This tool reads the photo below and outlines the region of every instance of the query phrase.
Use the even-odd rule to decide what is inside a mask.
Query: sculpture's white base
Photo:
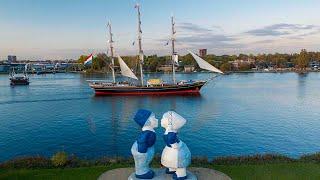
[[[165,169],[163,168],[161,169],[153,169],[153,170],[155,173],[155,175],[153,179],[151,180],[172,180],[172,174],[167,174],[165,173]],[[187,174],[187,179],[185,180],[197,180],[197,177],[195,175],[188,171]],[[143,179],[139,179],[135,177],[135,173],[133,172],[128,178],[128,180],[141,180]]]
[[[232,180],[228,176],[218,171],[216,171],[212,169],[202,168],[197,168],[191,167],[187,169],[192,173],[197,176],[196,177],[197,180],[213,180],[211,179],[218,180]],[[99,180],[128,180],[128,176],[130,178],[132,175],[132,179],[135,179],[134,170],[134,168],[121,168],[117,169],[114,169],[106,172],[101,175],[98,179]],[[163,179],[164,180],[169,179],[167,180],[172,180],[172,176],[170,175],[166,175],[164,169],[153,169],[156,173],[160,172],[161,174],[162,170],[165,175]]]

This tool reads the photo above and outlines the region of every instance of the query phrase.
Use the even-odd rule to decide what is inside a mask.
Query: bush
[[[64,152],[57,152],[51,159],[43,157],[38,156],[32,157],[25,157],[13,159],[2,163],[0,163],[0,169],[36,169],[62,167],[71,168],[80,167],[120,165],[120,166],[125,167],[134,166],[134,161],[132,157],[104,157],[94,160],[80,159],[73,155],[68,158],[67,154]],[[282,155],[273,154],[269,154],[248,156],[240,156],[218,157],[212,161],[205,157],[193,157],[191,166],[196,166],[207,167],[213,165],[231,165],[254,164],[261,164],[282,163],[299,162],[320,163],[320,152],[314,154],[304,155],[297,159],[290,158]],[[154,158],[151,164],[152,167],[160,167],[161,157],[158,153]]]
[[[51,158],[52,164],[56,167],[64,167],[66,164],[68,159],[67,158],[67,154],[64,152],[58,152]]]
[[[213,160],[214,165],[215,164],[224,165],[230,165],[249,164],[258,164],[277,163],[283,163],[294,162],[298,160],[296,160],[282,155],[272,154],[265,154],[263,155],[244,156],[237,156],[223,157],[219,157]]]
[[[320,163],[320,151],[319,153],[311,154],[304,155],[300,157],[300,161],[307,162],[315,162]]]
[[[50,159],[38,156],[34,157],[23,157],[10,160],[0,164],[0,168],[8,168],[6,169],[13,168],[28,168],[26,169],[35,168],[51,168],[53,167],[51,162]]]
[[[120,164],[125,164],[134,165],[134,161],[133,158],[119,157],[103,157],[98,159],[97,159],[94,164],[97,165],[103,165]]]
[[[88,167],[89,166],[93,164],[89,162],[91,161],[79,159],[78,157],[72,154],[68,159],[66,163],[65,167],[70,168],[84,167]]]
[[[191,165],[194,166],[205,166],[209,164],[210,162],[208,158],[209,157],[194,157],[193,156]]]

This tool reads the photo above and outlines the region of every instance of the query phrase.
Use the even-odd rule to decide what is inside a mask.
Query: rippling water
[[[36,155],[51,156],[54,152],[62,150],[84,158],[92,158],[104,156],[129,156],[131,146],[139,132],[138,125],[131,119],[138,108],[145,108],[154,111],[159,119],[167,110],[175,110],[188,120],[187,124],[182,128],[179,136],[189,147],[193,155],[212,157],[230,155],[244,155],[260,153],[279,153],[295,157],[302,154],[320,151],[320,73],[311,73],[304,75],[299,75],[294,73],[276,74],[270,73],[266,74],[235,74],[218,77],[203,88],[200,96],[194,97],[190,96],[132,97],[95,97],[92,90],[88,86],[86,80],[97,78],[78,74],[66,74],[34,75],[30,77],[31,85],[25,86],[9,87],[8,75],[0,75],[0,162],[17,156]],[[208,79],[212,75],[205,73],[203,74],[178,74],[178,79]],[[157,128],[156,152],[160,154],[164,144],[161,134],[165,131],[161,128]],[[160,76],[164,79],[170,79],[170,75],[158,74],[149,74],[147,78]]]

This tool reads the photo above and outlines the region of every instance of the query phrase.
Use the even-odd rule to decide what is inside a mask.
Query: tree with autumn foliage
[[[306,49],[302,49],[296,60],[296,63],[297,67],[301,69],[302,70],[303,70],[307,67],[308,67],[310,59],[310,57]]]

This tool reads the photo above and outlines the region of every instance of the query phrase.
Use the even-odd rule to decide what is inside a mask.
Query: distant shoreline
[[[224,74],[228,74],[245,73],[298,73],[300,74],[312,72],[320,72],[320,70],[312,70],[302,71],[284,70],[272,70],[268,71],[260,70],[250,70],[248,71],[232,71],[224,72]],[[176,72],[176,74],[189,74],[206,73],[212,73],[208,71],[203,71],[201,72]],[[92,73],[80,72],[78,73],[85,74],[111,74],[111,72],[94,72]],[[143,74],[171,74],[171,72],[146,72]],[[121,74],[119,73],[118,73],[116,74]]]
[[[277,163],[305,162],[314,163],[320,163],[320,152],[314,152],[316,153],[303,154],[297,157],[291,157],[281,154],[274,154],[266,153],[249,155],[225,156],[220,156],[213,158],[209,158],[205,156],[192,156],[192,164],[194,165],[203,163],[208,164],[213,163],[219,165],[229,165],[252,164]],[[64,153],[67,158],[65,166],[68,167],[68,163],[71,163],[71,165],[78,167],[86,166],[87,167],[99,165],[104,165],[104,163],[126,164],[131,165],[135,164],[131,156],[104,156],[96,158],[91,159],[85,158],[80,158],[73,154],[68,155],[65,151],[57,152],[58,153]],[[5,160],[0,161],[0,168],[28,168],[31,166],[34,168],[44,168],[43,165],[46,165],[47,168],[55,168],[51,161],[50,157],[35,155],[33,156],[19,156]],[[153,160],[153,163],[160,162],[160,156],[156,155]],[[27,164],[24,162],[30,162]]]
[[[247,71],[231,71],[225,72],[226,75],[230,74],[243,73],[295,73],[302,74],[312,72],[320,72],[320,70],[307,70],[303,71],[287,70],[271,70],[267,71],[263,70],[249,70]],[[76,71],[72,71],[68,72],[56,72],[60,74],[67,73],[67,74],[74,73],[85,74],[89,75],[96,74],[111,74],[111,72],[104,72],[98,71],[94,72]],[[189,74],[206,73],[212,73],[207,71],[203,71],[201,72],[176,72],[176,74]],[[171,72],[146,72],[143,74],[171,74]],[[0,75],[8,75],[8,73],[4,72],[0,72]],[[43,73],[46,74],[55,74],[53,73]],[[35,74],[36,76],[36,73],[28,73],[31,74]],[[119,74],[121,73],[116,73]],[[40,75],[42,75],[41,73]]]

